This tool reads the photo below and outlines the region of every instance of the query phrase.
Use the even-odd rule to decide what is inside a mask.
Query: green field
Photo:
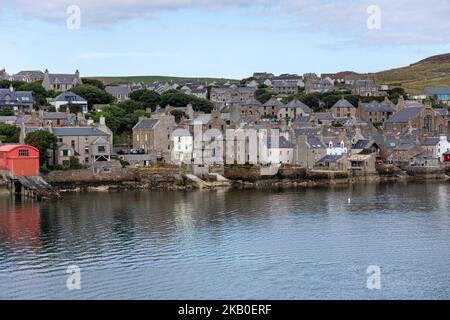
[[[126,84],[136,82],[141,82],[145,84],[150,84],[156,81],[163,82],[167,82],[172,80],[176,81],[177,80],[193,80],[205,82],[214,82],[212,81],[220,82],[224,82],[228,81],[235,82],[239,80],[220,78],[202,78],[186,77],[188,78],[183,77],[163,76],[121,76],[111,77],[95,76],[93,77],[86,77],[88,78],[100,80],[107,84],[111,85],[122,84]]]
[[[423,93],[424,88],[430,86],[450,86],[450,62],[440,62],[438,63],[423,63],[412,65],[406,67],[394,69],[372,74],[370,75],[380,84],[387,84],[391,86],[403,86],[407,92],[414,94]]]

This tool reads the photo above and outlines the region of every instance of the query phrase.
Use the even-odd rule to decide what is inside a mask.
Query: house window
[[[73,139],[71,142],[71,146],[74,150],[75,148],[75,142]]]
[[[106,150],[105,146],[98,146],[98,151],[99,153],[103,153],[107,151]]]
[[[66,149],[62,150],[62,155],[63,157],[67,157],[70,156],[70,150]]]
[[[19,149],[18,153],[19,157],[28,157],[29,155],[29,150],[25,149]]]
[[[85,147],[85,154],[89,154],[89,147]]]
[[[63,166],[69,166],[70,165],[70,161],[66,160],[63,160],[62,163]]]
[[[429,115],[424,118],[424,129],[428,132],[432,132],[433,130],[432,126],[433,122],[433,120],[431,116]]]

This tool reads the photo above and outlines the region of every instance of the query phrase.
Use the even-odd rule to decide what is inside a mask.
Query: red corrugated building
[[[13,176],[37,176],[39,172],[39,150],[31,146],[25,145],[5,145],[0,147],[0,170],[6,171]]]
[[[444,157],[444,162],[450,162],[450,151],[448,151],[443,155]]]

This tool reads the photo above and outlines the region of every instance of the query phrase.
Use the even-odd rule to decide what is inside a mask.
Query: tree
[[[131,133],[133,127],[139,122],[139,118],[142,117],[149,117],[152,115],[143,110],[137,110],[131,115],[129,123],[129,132]]]
[[[0,111],[0,116],[14,116],[14,112],[11,108],[7,107],[8,108],[5,108],[1,110]]]
[[[81,105],[77,104],[69,104],[67,105],[63,105],[59,107],[59,111],[62,112],[66,112],[68,108],[69,110],[69,112],[75,114],[77,114],[83,112],[83,109]]]
[[[214,107],[210,101],[196,97],[197,96],[189,95],[185,94],[176,90],[168,90],[161,95],[161,106],[164,107],[168,105],[175,107],[185,107],[190,103],[195,111],[201,111],[206,113],[210,113]]]
[[[94,86],[102,90],[105,90],[105,86],[103,82],[99,80],[90,78],[82,78],[82,83],[85,84]]]
[[[187,117],[187,114],[186,116],[185,112],[177,110],[172,110],[171,113],[175,118],[176,123],[178,124],[180,121],[182,117]]]
[[[28,134],[25,139],[25,143],[34,147],[38,149],[40,154],[40,165],[45,166],[49,158],[48,151],[51,150],[56,150],[57,146],[57,140],[56,136],[49,132],[45,130],[40,130]]]
[[[145,110],[143,103],[132,100],[127,100],[116,105],[120,108],[124,110],[129,115],[136,111],[137,110]]]
[[[134,91],[130,94],[130,99],[139,102],[143,103],[144,107],[146,108],[150,108],[154,111],[155,110],[157,106],[161,104],[161,97],[159,93],[155,91],[151,91],[146,89],[142,89]]]
[[[103,90],[95,86],[88,84],[84,84],[75,87],[71,89],[72,92],[82,97],[88,101],[88,107],[90,111],[94,104],[109,104],[114,101],[114,97],[110,94]]]
[[[14,87],[16,91],[30,91],[32,92],[35,104],[36,105],[40,106],[47,105],[47,98],[51,98],[52,96],[50,92],[46,91],[46,90],[42,85],[42,81],[38,81],[36,82],[28,83],[24,83],[18,87]]]
[[[127,113],[124,109],[119,107],[115,105],[111,105],[103,108],[101,112],[93,113],[89,115],[95,122],[99,122],[101,116],[105,117],[106,125],[112,130],[114,134],[120,134],[124,132],[128,131],[130,119],[127,117]]]
[[[274,96],[274,92],[268,86],[264,84],[262,84],[258,86],[258,88],[255,93],[255,97],[259,102],[264,103],[268,101]]]
[[[78,157],[74,156],[70,156],[69,161],[69,169],[74,170],[78,170],[83,168],[83,167],[80,163]]]
[[[0,124],[0,141],[4,143],[19,143],[20,128],[16,127],[17,126],[1,123]]]

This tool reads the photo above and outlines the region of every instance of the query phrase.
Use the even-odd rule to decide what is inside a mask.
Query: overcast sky
[[[249,76],[255,71],[266,71],[277,73],[334,72],[348,70],[371,72],[410,64],[428,56],[450,52],[450,0],[380,0],[376,1],[354,0],[128,0],[0,0],[0,25],[2,32],[0,51],[0,67],[12,73],[25,69],[48,69],[54,73],[80,71],[82,76],[105,75],[149,75],[204,76],[239,78]],[[81,11],[80,29],[76,28],[78,20],[67,9],[75,4]]]

